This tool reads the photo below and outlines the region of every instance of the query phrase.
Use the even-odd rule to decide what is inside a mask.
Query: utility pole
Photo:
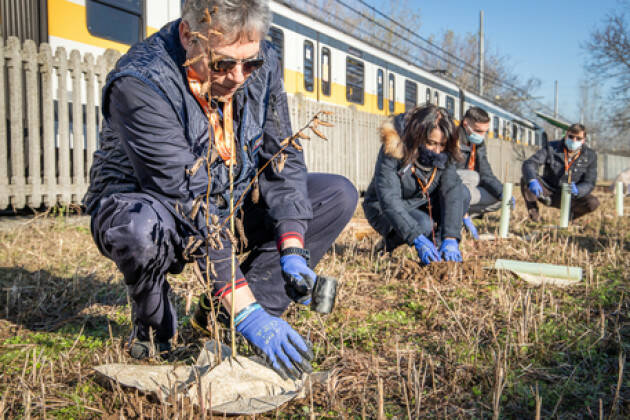
[[[554,117],[557,121],[558,115],[558,81],[556,80],[554,84],[555,93],[554,106]],[[558,128],[554,128],[554,140],[558,138],[559,136],[558,132]]]
[[[484,96],[484,12],[482,9],[480,12],[479,43],[479,88],[479,92],[480,96]]]

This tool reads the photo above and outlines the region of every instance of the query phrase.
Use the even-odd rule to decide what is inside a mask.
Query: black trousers
[[[185,265],[182,255],[185,245],[181,228],[166,207],[153,197],[143,193],[121,193],[103,199],[97,212],[92,215],[92,235],[101,252],[114,261],[122,273],[133,305],[134,323],[138,339],[147,340],[150,326],[154,329],[157,341],[166,341],[174,335],[177,327],[177,314],[168,296],[170,288],[166,279],[166,273],[176,274],[181,272]],[[250,206],[245,209],[244,222],[249,254],[241,268],[254,295],[262,307],[274,316],[281,316],[291,302],[285,290],[273,228],[270,218],[262,206]],[[321,259],[351,218],[356,208],[358,193],[350,181],[339,175],[310,173],[307,180],[308,192],[313,211],[313,219],[309,221],[305,235],[305,248],[310,250],[312,268]]]

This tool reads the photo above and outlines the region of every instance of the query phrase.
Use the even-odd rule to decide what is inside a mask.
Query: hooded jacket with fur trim
[[[365,194],[363,206],[366,217],[373,228],[385,237],[393,230],[406,242],[411,245],[416,237],[432,233],[424,232],[417,220],[411,215],[410,210],[420,209],[427,212],[428,196],[431,201],[434,219],[440,221],[441,238],[452,237],[459,240],[463,216],[468,209],[467,192],[456,172],[455,164],[450,160],[443,169],[437,169],[436,175],[425,196],[419,187],[418,182],[411,170],[411,166],[403,167],[403,143],[401,137],[404,130],[405,114],[399,114],[391,120],[384,123],[379,130],[382,144],[375,167],[373,178]],[[415,173],[426,183],[431,175],[433,168],[424,168],[415,164]]]

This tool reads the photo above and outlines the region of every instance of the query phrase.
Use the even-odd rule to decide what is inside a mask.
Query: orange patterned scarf
[[[234,138],[233,123],[233,109],[232,98],[225,102],[223,108],[223,127],[221,124],[221,119],[217,109],[213,109],[208,101],[208,97],[202,91],[202,83],[199,77],[191,67],[188,67],[187,72],[188,83],[191,91],[207,116],[214,132],[214,144],[220,156],[226,165],[230,165],[232,154],[232,147]]]

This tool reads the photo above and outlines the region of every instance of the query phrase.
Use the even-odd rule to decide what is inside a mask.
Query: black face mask
[[[443,169],[448,161],[448,157],[447,153],[436,153],[430,150],[425,148],[423,145],[419,147],[417,162],[421,165],[427,167],[436,167],[440,169]]]

